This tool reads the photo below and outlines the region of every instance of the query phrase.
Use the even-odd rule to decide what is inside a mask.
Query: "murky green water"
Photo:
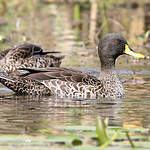
[[[149,60],[143,60],[137,61],[123,56],[118,60],[117,69],[124,84],[126,91],[126,98],[119,101],[103,101],[98,99],[90,100],[66,99],[67,98],[61,99],[53,97],[28,97],[16,96],[10,91],[1,85],[0,92],[0,133],[19,133],[36,134],[40,135],[39,129],[43,129],[63,125],[95,125],[96,118],[100,116],[109,118],[109,124],[111,125],[137,127],[150,127],[150,73],[150,65]],[[7,27],[8,29],[6,33],[4,29],[3,32],[8,40],[1,47],[8,47],[23,41],[34,42],[32,43],[40,44],[47,49],[56,49],[62,52],[62,55],[67,55],[62,65],[64,67],[71,67],[82,71],[91,73],[93,75],[98,76],[100,69],[99,70],[100,63],[97,55],[96,42],[91,44],[87,39],[88,34],[86,29],[87,17],[89,16],[89,12],[85,9],[83,13],[81,14],[84,19],[83,29],[79,36],[76,36],[76,29],[73,28],[74,23],[73,22],[72,10],[73,6],[67,5],[58,5],[54,4],[50,5],[41,4],[37,4],[33,1],[36,7],[32,7],[28,4],[25,5],[17,4],[23,6],[15,11],[13,4],[9,6],[8,14],[3,17],[3,21],[8,23]],[[12,17],[8,15],[15,12],[15,18],[14,16],[15,23],[9,23],[8,20]],[[140,52],[148,55],[148,53],[140,47],[136,46]],[[128,10],[123,10],[122,15],[127,15]],[[32,10],[31,15],[28,14]],[[126,24],[128,23],[128,19],[123,22],[127,21]],[[134,13],[136,15],[136,9]],[[134,45],[138,45],[135,42]]]

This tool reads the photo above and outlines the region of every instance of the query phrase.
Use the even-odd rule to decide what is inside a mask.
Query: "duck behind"
[[[22,67],[35,68],[52,67],[59,67],[61,63],[64,56],[60,56],[58,57],[51,55],[47,55],[53,53],[58,53],[60,52],[52,51],[43,51],[43,49],[39,46],[34,44],[28,43],[23,43],[25,44],[21,44],[14,47],[0,52],[0,68],[4,71],[13,71],[17,69],[18,68]]]

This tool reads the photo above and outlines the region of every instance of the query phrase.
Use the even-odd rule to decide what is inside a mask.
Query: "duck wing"
[[[60,68],[56,68],[52,67],[54,68],[44,68],[36,69],[22,68],[18,69],[20,70],[24,70],[28,72],[21,75],[21,76],[30,78],[36,80],[40,81],[56,79],[63,81],[70,82],[78,83],[82,83],[88,85],[92,85],[97,86],[101,84],[101,81],[97,79],[97,78],[86,73],[80,72],[82,71],[77,71],[72,69]]]

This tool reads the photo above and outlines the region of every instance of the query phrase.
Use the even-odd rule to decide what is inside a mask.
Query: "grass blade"
[[[96,133],[98,137],[99,141],[99,143],[100,145],[105,143],[108,142],[109,139],[107,135],[106,129],[107,127],[105,123],[104,119],[98,119],[96,125]]]

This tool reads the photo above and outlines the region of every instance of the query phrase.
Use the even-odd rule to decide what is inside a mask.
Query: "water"
[[[22,133],[33,134],[37,133],[39,129],[50,128],[50,127],[68,125],[95,125],[96,118],[100,116],[109,118],[109,125],[132,127],[149,127],[150,121],[150,115],[149,117],[150,109],[150,96],[149,92],[150,86],[150,75],[148,71],[146,74],[142,74],[142,72],[137,72],[137,74],[132,75],[133,71],[123,71],[119,71],[122,78],[124,82],[124,86],[126,90],[126,98],[122,100],[118,101],[105,101],[98,99],[91,100],[75,99],[61,99],[53,97],[41,97],[19,96],[15,96],[11,91],[4,91],[8,94],[1,94],[0,103],[0,133],[16,133],[20,134]],[[89,69],[86,71],[95,72],[95,74],[99,74],[93,69]],[[126,74],[130,72],[132,74]],[[3,90],[7,90],[4,87]]]
[[[90,100],[68,99],[61,99],[53,97],[44,97],[16,96],[9,90],[2,86],[1,85],[0,92],[0,133],[9,134],[13,133],[16,134],[21,134],[25,133],[30,134],[36,134],[41,135],[40,130],[57,126],[70,125],[95,125],[97,117],[109,117],[109,125],[132,127],[150,127],[150,93],[149,95],[150,87],[150,65],[149,60],[142,60],[138,61],[124,56],[119,58],[116,67],[126,90],[126,98],[119,101],[103,101],[99,99]],[[5,48],[23,41],[32,42],[38,44],[47,49],[58,50],[62,52],[62,55],[67,55],[62,64],[63,67],[73,68],[89,73],[98,77],[100,64],[97,53],[97,40],[95,43],[89,44],[88,37],[88,27],[89,20],[87,20],[89,14],[89,10],[85,9],[81,14],[83,20],[82,29],[79,36],[76,36],[76,31],[73,27],[73,18],[72,14],[73,6],[67,5],[60,5],[54,4],[50,5],[38,4],[33,1],[34,4],[31,8],[31,5],[23,4],[21,8],[16,10],[13,4],[10,8],[7,16],[3,17],[3,21],[7,23],[7,21],[13,19],[12,23],[16,22],[13,32],[10,22],[5,30],[10,28],[9,33],[3,32],[9,37],[7,42],[3,46]],[[127,10],[122,10],[119,12],[128,17],[123,20],[126,27],[125,31],[132,28],[137,24],[133,18],[130,20],[132,25],[127,27],[129,13],[136,15],[139,10],[135,10],[131,12]],[[148,53],[141,47],[133,46],[147,55]],[[15,10],[16,16],[12,18],[8,16],[12,13],[10,12]],[[142,42],[136,37],[133,41],[138,43]],[[138,22],[143,21],[142,16],[138,17]],[[137,29],[140,36],[143,24],[142,27]],[[129,34],[132,40],[132,32],[125,34]],[[111,30],[112,33],[116,28]],[[31,15],[27,14],[31,11]],[[25,9],[29,10],[26,13]],[[117,32],[120,32],[120,28]]]

